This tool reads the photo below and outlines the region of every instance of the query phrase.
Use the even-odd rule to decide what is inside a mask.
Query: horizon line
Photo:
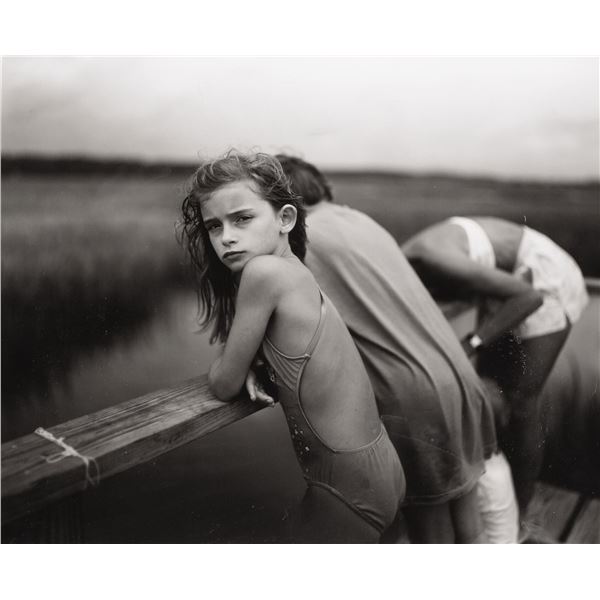
[[[12,174],[19,172],[42,174],[80,174],[84,173],[127,174],[141,173],[154,174],[174,174],[186,171],[191,175],[198,166],[198,162],[173,159],[150,159],[127,157],[121,155],[105,156],[72,153],[56,154],[32,153],[8,153],[2,152],[0,156],[2,174]],[[324,174],[336,176],[375,176],[413,178],[456,179],[475,181],[491,181],[500,183],[524,185],[528,184],[565,186],[600,186],[600,178],[565,179],[560,180],[537,177],[521,177],[447,171],[442,169],[422,170],[397,169],[389,167],[329,167],[321,169]]]

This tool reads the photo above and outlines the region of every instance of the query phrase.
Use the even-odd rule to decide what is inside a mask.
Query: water
[[[83,538],[85,542],[264,542],[281,540],[285,534],[285,511],[300,499],[305,487],[292,448],[280,406],[261,412],[138,467],[102,482],[99,487],[83,494]],[[209,345],[207,333],[197,333],[195,296],[188,294],[175,294],[165,303],[163,310],[133,338],[75,359],[65,380],[50,385],[42,400],[32,396],[27,403],[6,399],[3,403],[3,421],[8,432],[5,440],[31,432],[39,425],[47,427],[177,383],[206,372],[216,353],[216,348]]]

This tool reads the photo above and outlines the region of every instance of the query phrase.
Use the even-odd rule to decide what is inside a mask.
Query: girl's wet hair
[[[231,150],[222,157],[202,163],[190,180],[187,194],[182,205],[182,218],[179,224],[180,242],[188,251],[196,283],[198,297],[200,326],[205,329],[214,321],[210,343],[226,341],[234,316],[237,281],[234,275],[219,259],[213,248],[202,218],[201,206],[218,188],[231,183],[247,180],[252,189],[271,205],[277,211],[288,203],[297,209],[297,221],[289,236],[290,248],[301,261],[305,258],[306,246],[305,209],[299,196],[293,192],[290,183],[277,159],[265,153],[244,154]]]

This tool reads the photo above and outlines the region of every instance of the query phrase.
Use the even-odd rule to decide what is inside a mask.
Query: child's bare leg
[[[455,533],[451,515],[449,503],[427,506],[412,506],[404,508],[403,512],[406,520],[409,538],[411,543],[437,543],[441,544],[448,543],[455,543]]]
[[[478,371],[480,376],[491,377],[497,381],[509,406],[509,423],[498,431],[500,444],[512,468],[514,484],[521,514],[523,515],[533,493],[535,481],[539,474],[543,461],[543,447],[542,410],[538,396],[569,333],[570,325],[559,332],[519,341],[511,334],[505,335],[491,346],[483,350],[478,360]]]
[[[450,511],[456,538],[456,543],[489,543],[484,530],[484,524],[480,513],[476,487],[465,495],[455,499],[450,502]]]
[[[512,468],[516,494],[522,515],[533,495],[535,481],[539,475],[543,463],[544,431],[540,398],[540,392],[568,335],[570,327],[561,331],[525,340],[521,343],[522,355],[522,364],[516,366],[506,388],[510,409],[510,416],[508,426],[501,436],[501,442]]]

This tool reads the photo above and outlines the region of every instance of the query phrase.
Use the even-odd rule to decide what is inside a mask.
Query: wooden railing
[[[2,524],[6,523],[37,510],[47,504],[80,491],[115,474],[148,461],[175,448],[236,421],[259,410],[262,406],[243,397],[225,403],[216,399],[209,390],[206,374],[173,388],[157,391],[47,429],[53,437],[72,448],[81,456],[67,456],[54,462],[52,457],[64,451],[60,445],[35,433],[29,434],[2,444]]]
[[[2,444],[1,451],[2,475],[2,524],[8,523],[42,508],[46,505],[84,490],[91,485],[115,474],[146,462],[160,455],[260,410],[262,405],[251,402],[244,394],[231,402],[219,402],[208,389],[206,374],[175,387],[151,393],[50,428],[48,432],[79,455],[68,455],[54,462],[53,457],[62,452],[64,447],[35,433],[29,434]],[[587,279],[589,292],[600,292],[600,279]],[[445,307],[444,313],[450,318],[458,316],[457,305]]]

